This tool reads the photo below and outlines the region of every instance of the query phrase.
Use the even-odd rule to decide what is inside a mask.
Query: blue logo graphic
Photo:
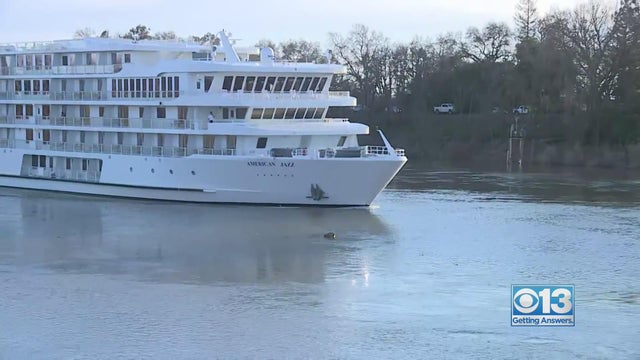
[[[512,297],[511,326],[575,326],[575,294],[573,285],[512,285]]]

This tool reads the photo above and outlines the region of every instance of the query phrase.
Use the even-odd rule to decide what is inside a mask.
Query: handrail
[[[0,75],[11,75],[34,74],[66,75],[81,74],[110,74],[118,72],[122,69],[122,64],[109,64],[107,65],[58,65],[54,66],[48,65],[35,65],[13,66],[4,66],[0,67]]]

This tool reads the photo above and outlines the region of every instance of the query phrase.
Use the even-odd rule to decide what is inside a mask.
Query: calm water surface
[[[102,359],[125,358],[179,359],[230,358],[533,358],[640,359],[640,175],[549,173],[510,174],[498,173],[446,172],[406,169],[369,209],[328,209],[198,205],[96,198],[7,189],[0,189],[0,359]],[[576,284],[576,326],[572,328],[511,328],[510,323],[510,285],[515,283]],[[328,230],[337,233],[335,241],[322,238]]]

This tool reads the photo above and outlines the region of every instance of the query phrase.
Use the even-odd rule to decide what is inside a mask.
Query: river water
[[[0,359],[49,359],[370,358],[481,358],[640,359],[640,175],[542,172],[518,174],[454,171],[442,172],[407,168],[376,200],[372,208],[338,209],[219,206],[98,198],[0,188]],[[511,284],[575,284],[575,327],[511,327]],[[323,233],[334,231],[336,240],[324,239]]]

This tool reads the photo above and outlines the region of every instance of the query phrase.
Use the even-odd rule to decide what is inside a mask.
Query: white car
[[[513,114],[528,114],[529,112],[529,108],[526,106],[522,105],[518,107],[513,109]]]
[[[433,112],[436,113],[441,114],[445,113],[446,114],[451,114],[455,112],[455,109],[453,104],[449,103],[444,103],[440,105],[433,108]]]

